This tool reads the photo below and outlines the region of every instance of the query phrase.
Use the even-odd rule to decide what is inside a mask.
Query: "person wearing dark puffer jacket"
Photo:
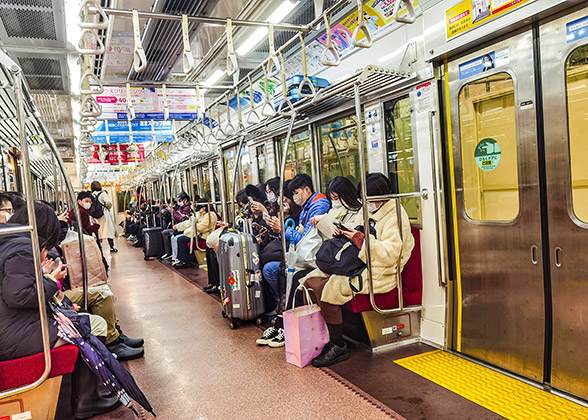
[[[43,352],[42,334],[31,239],[29,233],[23,233],[0,236],[0,361],[16,359]],[[76,419],[84,419],[111,411],[120,405],[118,398],[107,391],[101,384],[100,380],[79,357],[72,375],[72,406],[73,414]],[[43,271],[52,273],[44,275],[43,284],[44,292],[47,303],[51,302],[53,297],[59,294],[63,301],[71,306],[71,302],[62,295],[57,281],[65,277],[66,271],[60,265],[51,272],[47,251],[58,244],[60,233],[60,223],[52,208],[44,203],[36,202],[34,205]],[[92,334],[105,343],[108,324],[99,316],[89,314]],[[57,329],[48,305],[47,313],[50,344],[52,348],[65,345],[66,341],[58,337]],[[12,219],[20,224],[8,224],[0,223],[0,229],[28,224],[27,208],[23,207],[16,211]],[[58,418],[72,417],[63,413],[57,413]]]

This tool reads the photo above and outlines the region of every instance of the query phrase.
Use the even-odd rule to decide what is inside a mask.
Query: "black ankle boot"
[[[72,374],[72,409],[75,419],[87,419],[97,415],[104,414],[117,408],[121,404],[117,397],[111,396],[105,398],[100,395],[110,394],[100,381],[100,378],[94,374],[79,356]]]

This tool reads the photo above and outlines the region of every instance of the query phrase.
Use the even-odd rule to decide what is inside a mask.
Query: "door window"
[[[201,175],[201,186],[202,196],[208,201],[212,200],[211,188],[210,175],[208,164],[198,166],[198,170]]]
[[[588,143],[585,138],[588,131],[588,44],[573,51],[568,60],[566,69],[567,89],[568,120],[569,132],[570,163],[572,194],[572,205],[574,213],[580,220],[588,222],[588,166],[585,159],[588,154]]]
[[[265,144],[260,145],[256,146],[256,155],[258,174],[258,178],[259,182],[265,182],[269,179],[267,178],[268,174],[268,167],[267,156],[265,152]]]
[[[355,115],[351,115],[319,126],[320,144],[320,161],[322,185],[322,191],[326,191],[327,186],[331,180],[338,176],[343,176],[349,179],[353,184],[357,186],[360,178],[359,159],[359,147]]]
[[[461,89],[459,97],[459,105],[463,183],[465,207],[467,214],[472,220],[489,221],[509,221],[515,219],[519,212],[519,191],[514,84],[511,76],[506,73],[499,73],[489,77],[471,82]]]
[[[392,184],[394,193],[411,193],[416,191],[415,171],[410,103],[410,98],[408,96],[390,101],[384,104],[386,140],[387,148],[388,172],[389,177]],[[418,205],[419,201],[415,198],[405,199],[402,203],[410,218],[413,219],[418,219]]]
[[[305,130],[292,135],[290,141],[289,148],[286,159],[285,172],[285,181],[293,178],[299,174],[305,173],[312,176],[312,163],[310,131],[309,130]],[[286,138],[281,138],[279,141],[280,155],[281,157],[285,142]],[[280,159],[280,166],[281,164],[281,158]]]

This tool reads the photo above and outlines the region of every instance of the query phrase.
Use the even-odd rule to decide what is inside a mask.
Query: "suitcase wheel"
[[[150,261],[150,257],[144,257],[145,262],[146,261]]]
[[[257,325],[261,325],[263,323],[263,319],[261,317],[257,317],[255,320],[255,321]]]
[[[238,319],[234,318],[230,318],[229,327],[232,330],[237,328],[239,324],[238,323]]]
[[[227,316],[225,312],[223,310],[222,312],[222,316],[223,318],[227,318]]]

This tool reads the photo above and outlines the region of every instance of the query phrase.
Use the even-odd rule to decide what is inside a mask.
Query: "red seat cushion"
[[[43,353],[39,353],[34,355],[18,359],[2,362],[0,362],[0,391],[16,388],[25,385],[33,383],[40,378],[45,368],[44,357]],[[78,355],[78,348],[73,345],[67,345],[51,350],[51,369],[49,377],[54,377],[64,375],[72,372]]]
[[[420,305],[422,302],[422,271],[421,260],[420,237],[420,229],[412,226],[411,230],[415,241],[415,245],[410,258],[402,271],[403,293],[403,300],[404,306]],[[399,307],[397,288],[387,293],[375,295],[375,301],[377,306],[382,309],[389,309]],[[369,295],[363,294],[357,294],[354,299],[346,304],[347,308],[356,313],[372,310]]]

